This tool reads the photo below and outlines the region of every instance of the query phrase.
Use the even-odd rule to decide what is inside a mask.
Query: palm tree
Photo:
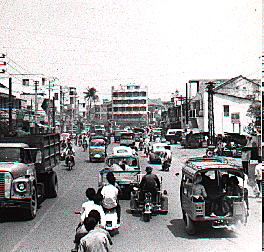
[[[98,96],[96,94],[97,90],[93,87],[89,88],[89,87],[85,90],[87,91],[83,93],[85,94],[85,99],[87,99],[88,105],[88,117],[90,121],[90,115],[91,111],[92,101],[95,102],[97,99],[98,101]]]

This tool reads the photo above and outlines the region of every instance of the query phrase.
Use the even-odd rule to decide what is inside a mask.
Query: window
[[[29,86],[29,79],[23,79],[22,81],[22,85],[25,86]]]
[[[57,100],[58,100],[58,93],[54,93],[54,99]]]
[[[228,117],[229,115],[229,105],[223,105],[224,112],[224,116]]]

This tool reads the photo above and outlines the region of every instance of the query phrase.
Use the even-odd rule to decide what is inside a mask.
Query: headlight
[[[22,181],[21,182],[17,182],[15,185],[15,190],[18,192],[26,192],[27,188],[27,183]]]

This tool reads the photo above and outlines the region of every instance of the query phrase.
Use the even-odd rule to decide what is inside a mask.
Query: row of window
[[[142,115],[138,114],[116,114],[118,115],[113,115],[113,119],[141,119],[142,117]]]
[[[113,104],[146,104],[146,100],[145,99],[143,100],[113,100]]]
[[[145,107],[114,107],[113,110],[114,112],[118,112],[131,111],[145,111],[148,109]]]
[[[146,92],[142,91],[140,92],[114,92],[112,93],[112,97],[146,97]]]

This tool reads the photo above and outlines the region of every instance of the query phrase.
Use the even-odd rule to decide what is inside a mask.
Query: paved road
[[[178,145],[173,145],[173,163],[169,172],[164,172],[160,171],[160,165],[152,165],[155,172],[163,176],[163,189],[168,190],[169,206],[169,214],[154,216],[149,223],[145,223],[138,217],[133,216],[125,211],[129,208],[129,201],[121,201],[122,215],[120,233],[113,238],[114,245],[112,247],[112,252],[127,251],[210,251],[261,251],[261,204],[260,200],[254,198],[250,198],[250,214],[247,226],[231,230],[219,229],[207,229],[201,230],[199,234],[195,236],[190,236],[185,233],[180,206],[179,193],[179,189],[180,177],[176,177],[174,174],[180,171],[183,163],[188,157],[195,156],[199,156],[205,153],[204,149],[187,150],[183,149]],[[87,154],[77,147],[76,168],[71,171],[67,171],[63,163],[56,168],[59,179],[59,194],[57,199],[49,199],[42,203],[41,207],[38,211],[37,217],[32,221],[25,221],[18,217],[14,218],[12,213],[0,223],[0,251],[17,251],[21,252],[36,251],[69,251],[73,246],[72,240],[74,236],[75,228],[79,220],[79,216],[75,216],[74,211],[78,210],[85,199],[85,190],[88,186],[97,188],[98,176],[98,171],[103,167],[103,163],[89,163],[87,160]],[[147,163],[146,158],[140,154],[141,167],[145,167]],[[110,145],[109,152],[113,145]]]

